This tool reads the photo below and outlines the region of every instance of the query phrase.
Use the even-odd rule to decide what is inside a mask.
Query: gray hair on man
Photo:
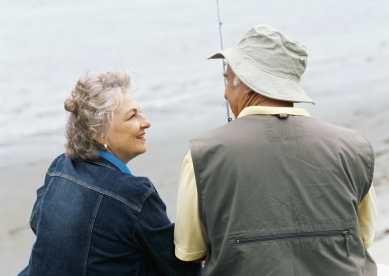
[[[235,87],[239,85],[241,82],[241,81],[238,76],[235,75],[233,80],[233,84]]]

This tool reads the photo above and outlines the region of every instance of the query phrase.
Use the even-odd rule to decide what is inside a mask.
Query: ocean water
[[[64,138],[64,127],[67,117],[62,105],[77,80],[85,71],[100,71],[110,68],[128,68],[133,70],[138,89],[135,95],[143,111],[152,121],[149,140],[163,141],[167,144],[187,143],[191,136],[201,133],[226,122],[226,112],[223,94],[222,63],[218,60],[207,61],[205,57],[221,48],[220,44],[216,1],[202,0],[194,1],[180,0],[115,0],[111,1],[85,0],[48,1],[44,0],[0,0],[0,167],[52,158],[63,150]],[[308,69],[301,81],[308,94],[318,103],[314,106],[302,105],[315,117],[363,130],[379,150],[385,153],[389,139],[387,131],[389,72],[389,1],[384,0],[252,1],[220,0],[219,4],[222,24],[222,36],[224,48],[233,47],[250,27],[259,23],[271,25],[303,43],[309,50]]]

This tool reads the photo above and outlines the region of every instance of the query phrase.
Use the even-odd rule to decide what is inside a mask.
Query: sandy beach
[[[216,3],[212,1],[147,0],[137,1],[113,0],[108,2],[101,0],[90,1],[0,0],[0,25],[5,27],[0,29],[0,94],[2,98],[0,113],[0,200],[0,275],[15,275],[27,265],[34,238],[28,222],[35,199],[35,192],[43,183],[46,170],[53,159],[63,152],[64,128],[67,116],[62,106],[79,76],[89,70],[95,71],[125,67],[133,70],[138,89],[134,96],[152,124],[146,135],[148,147],[147,153],[132,160],[128,165],[135,175],[149,176],[166,204],[169,217],[174,222],[178,179],[182,160],[189,149],[188,140],[227,122],[223,92],[222,65],[220,61],[209,61],[205,58],[220,48]],[[309,49],[308,67],[301,82],[308,95],[316,101],[316,105],[300,104],[295,105],[306,109],[315,118],[362,131],[374,146],[376,160],[373,184],[377,190],[378,210],[375,241],[369,251],[377,263],[389,265],[389,73],[389,1],[319,0],[273,1],[225,0],[220,2],[224,48],[233,47],[248,28],[259,23],[271,25],[302,42]]]

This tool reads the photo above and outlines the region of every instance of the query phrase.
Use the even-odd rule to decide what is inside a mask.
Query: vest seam
[[[369,189],[366,191],[361,199],[362,201],[370,189],[372,185],[374,170],[374,164],[375,160],[374,155],[374,149],[373,149],[371,144],[370,143],[367,139],[365,135],[361,132],[361,134],[363,138],[367,144],[370,150],[370,160],[369,167],[370,165],[369,172]]]
[[[201,193],[201,188],[199,176],[196,172],[198,172],[198,168],[196,160],[196,156],[195,142],[192,140],[190,143],[191,150],[192,162],[193,165],[195,178],[197,189],[198,207],[199,211],[200,219],[203,225],[204,231],[206,231],[207,227],[204,227],[205,220],[204,219],[202,204]],[[208,233],[206,233],[207,235],[208,237]]]

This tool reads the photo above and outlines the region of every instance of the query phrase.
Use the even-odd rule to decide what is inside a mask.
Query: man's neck
[[[268,99],[259,105],[261,106],[265,106],[280,107],[294,107],[294,106],[293,102],[283,101],[266,98]]]
[[[283,101],[268,98],[261,95],[255,92],[251,91],[250,92],[244,95],[239,103],[238,108],[239,112],[243,110],[245,107],[252,106],[262,106],[281,107],[294,107],[293,102]]]

